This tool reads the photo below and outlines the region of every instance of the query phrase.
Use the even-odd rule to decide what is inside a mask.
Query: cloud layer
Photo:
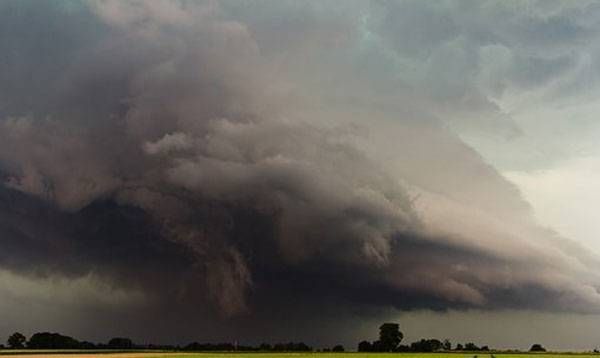
[[[324,309],[344,317],[386,309],[433,308],[528,309],[599,312],[599,259],[575,243],[537,225],[521,193],[448,127],[458,116],[496,118],[502,131],[518,136],[518,129],[493,102],[510,88],[532,89],[547,83],[574,66],[569,54],[570,36],[585,36],[586,30],[551,12],[530,13],[520,26],[500,27],[494,35],[483,30],[487,12],[512,10],[497,3],[470,7],[482,22],[459,21],[457,3],[379,2],[354,4],[278,2],[257,4],[265,13],[236,2],[96,1],[87,3],[41,4],[34,2],[6,2],[0,5],[4,25],[12,31],[2,31],[0,104],[0,203],[1,267],[17,275],[79,279],[93,277],[153,307],[167,307],[176,301],[175,312],[195,312],[205,323],[251,318],[255,325],[274,327],[282,315],[298,316],[298,325],[321,316]],[[546,45],[553,49],[552,58],[538,58],[535,52]],[[241,335],[252,336],[252,325],[241,323]],[[482,62],[505,58],[505,62],[481,67]]]

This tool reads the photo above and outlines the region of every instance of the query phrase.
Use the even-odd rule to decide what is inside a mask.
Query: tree
[[[270,351],[272,350],[272,346],[270,344],[266,343],[262,343],[259,347],[258,349],[261,351]]]
[[[135,346],[134,345],[131,339],[127,338],[120,337],[116,337],[111,339],[108,343],[108,347],[112,349],[131,349]]]
[[[410,345],[411,351],[418,352],[433,352],[437,351],[442,350],[443,346],[442,342],[436,339],[421,339],[420,341],[414,342]]]
[[[345,350],[343,346],[341,345],[337,345],[333,347],[331,351],[334,352],[344,352]]]
[[[391,352],[395,350],[398,345],[399,345],[403,338],[403,333],[399,329],[399,325],[395,323],[385,323],[380,326],[379,343],[378,345],[381,351]]]
[[[273,348],[274,351],[303,351],[305,352],[314,350],[309,346],[302,342],[294,343],[295,342],[290,342],[288,343],[279,343],[274,345]]]
[[[455,350],[460,351],[464,350],[464,348],[462,344],[458,343],[455,349]]]
[[[443,345],[443,350],[448,351],[450,351],[452,349],[452,345],[449,339],[445,339],[443,342],[442,347]]]
[[[291,345],[292,351],[301,351],[305,352],[314,350],[309,346],[302,342],[300,342]]]
[[[64,336],[57,333],[41,332],[43,333],[37,333],[32,336],[27,344],[28,348],[35,349],[75,349],[79,348],[79,342],[73,338],[68,336]]]
[[[533,344],[530,349],[529,351],[532,352],[544,352],[547,350],[540,344]]]
[[[481,349],[478,346],[471,342],[467,343],[466,342],[465,349],[467,351],[478,351]]]
[[[361,341],[358,345],[358,351],[361,352],[368,352],[372,351],[372,345],[370,342],[366,341]]]
[[[22,334],[18,332],[15,332],[8,338],[7,343],[10,348],[15,349],[21,349],[25,347],[26,337]]]
[[[84,350],[91,349],[97,349],[97,348],[96,344],[86,341],[84,341],[79,343],[79,349],[86,349]]]

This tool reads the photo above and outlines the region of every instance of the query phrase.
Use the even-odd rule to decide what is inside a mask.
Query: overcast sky
[[[554,349],[594,349],[600,336],[592,327],[600,325],[600,221],[595,218],[600,197],[600,123],[596,120],[600,90],[600,3],[591,1],[135,1],[0,1],[0,246],[0,332],[52,330],[91,340],[104,340],[114,335],[129,335],[139,342],[182,343],[194,340],[238,340],[244,342],[304,340],[316,346],[341,342],[352,348],[360,338],[369,338],[383,320],[399,320],[409,341],[426,336],[523,349],[536,341]]]

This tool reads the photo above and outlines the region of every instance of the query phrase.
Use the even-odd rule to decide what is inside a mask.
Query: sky
[[[595,218],[600,192],[599,106],[595,101],[600,92],[600,2],[588,1],[247,1],[105,0],[45,2],[12,0],[0,2],[0,313],[0,336],[14,332],[59,331],[85,340],[102,341],[114,336],[129,336],[138,342],[236,341],[251,343],[300,340],[319,347],[341,343],[352,349],[362,338],[374,339],[380,322],[399,321],[408,341],[426,337],[525,349],[536,342],[553,349],[592,350],[600,338],[595,328],[600,322],[600,222]]]

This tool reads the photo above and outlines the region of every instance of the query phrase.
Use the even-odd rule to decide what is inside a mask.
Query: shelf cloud
[[[108,1],[42,3],[31,1],[7,1],[0,4],[0,207],[0,266],[5,280],[67,280],[85,288],[80,304],[104,305],[90,290],[119,292],[106,306],[138,304],[141,317],[160,307],[201,318],[204,326],[238,322],[241,337],[253,337],[253,327],[274,327],[283,316],[297,316],[298,322],[325,320],[324,309],[349,320],[383,310],[516,309],[586,313],[600,313],[600,259],[583,246],[536,223],[532,210],[515,186],[451,129],[456,124],[513,138],[522,135],[517,124],[498,110],[492,97],[515,90],[533,91],[575,74],[581,65],[566,47],[589,36],[591,30],[570,20],[573,8],[553,16],[543,10],[494,33],[485,30],[487,22],[455,18],[466,2],[348,2],[340,3],[257,2],[256,8],[240,2]],[[469,6],[482,18],[515,10],[498,2]],[[546,97],[561,91],[558,86],[543,88]],[[547,59],[537,53],[547,47],[552,49]]]

